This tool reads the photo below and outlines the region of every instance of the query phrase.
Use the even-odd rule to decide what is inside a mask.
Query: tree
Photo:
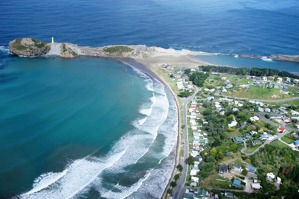
[[[174,187],[178,184],[174,181],[172,181],[170,184],[171,187]]]
[[[194,165],[194,157],[190,156],[186,159],[186,163],[189,165]]]
[[[179,179],[180,175],[181,174],[177,174],[174,176],[174,180],[177,181]]]
[[[248,172],[247,170],[243,168],[242,172],[240,173],[245,176],[249,173]]]
[[[191,73],[191,69],[185,69],[184,73],[187,75],[189,75]]]
[[[179,165],[178,163],[177,168],[179,171],[180,172],[182,172],[183,168],[183,167],[180,163]]]

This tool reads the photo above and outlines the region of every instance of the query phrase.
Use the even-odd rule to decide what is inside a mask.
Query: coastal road
[[[188,130],[187,110],[188,103],[194,98],[198,91],[198,89],[199,88],[195,87],[195,91],[193,95],[185,99],[182,99],[183,105],[183,115],[184,135],[184,156],[182,160],[181,158],[181,164],[183,167],[182,175],[180,177],[177,182],[177,186],[173,188],[173,193],[172,191],[173,197],[173,199],[182,199],[184,198],[185,188],[185,184],[188,170],[188,166],[185,161],[188,158],[189,154],[189,149]]]
[[[282,99],[278,99],[268,100],[258,99],[244,98],[229,96],[223,95],[223,97],[230,98],[230,99],[245,100],[257,101],[269,103],[280,103],[292,101],[297,100],[299,100],[299,97],[288,98]]]
[[[270,140],[267,140],[260,146],[254,151],[250,153],[246,153],[245,150],[247,149],[246,145],[244,145],[245,147],[240,151],[244,154],[248,156],[250,156],[257,152],[266,145],[269,144],[274,141],[279,139],[279,140],[286,135],[292,132],[293,131],[298,131],[298,129],[293,128],[289,127],[285,127],[285,128],[287,131],[283,133],[281,133],[274,138]],[[263,113],[257,113],[256,115],[264,122],[277,127],[281,126],[281,125],[274,122],[268,119],[267,119]]]

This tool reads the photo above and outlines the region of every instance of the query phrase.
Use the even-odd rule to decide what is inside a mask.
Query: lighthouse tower
[[[52,37],[52,43],[54,43],[54,37]]]

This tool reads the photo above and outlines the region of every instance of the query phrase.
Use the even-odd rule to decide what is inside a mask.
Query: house
[[[282,78],[280,77],[278,77],[277,80],[278,83],[282,83]]]
[[[232,111],[234,112],[238,112],[239,111],[238,108],[233,108]]]
[[[247,132],[244,136],[244,139],[248,140],[246,139],[251,139],[252,138],[250,134],[248,133]]]
[[[297,79],[293,79],[293,81],[296,85],[297,84],[299,83],[299,80]]]
[[[297,127],[295,128],[299,128],[299,122],[296,122],[295,126]]]
[[[194,193],[194,198],[199,199],[209,199],[210,197],[210,196],[209,192],[203,189],[201,189],[197,191]]]
[[[225,198],[234,198],[234,197],[233,193],[229,192],[225,192],[224,195]]]
[[[263,143],[259,140],[252,140],[251,144],[252,142],[252,146],[259,145]]]
[[[262,79],[263,81],[267,81],[268,80],[266,76],[263,76]]]
[[[233,85],[229,83],[228,83],[225,88],[228,89],[233,87]]]
[[[234,179],[233,182],[233,186],[237,187],[241,187],[241,181],[238,179]]]
[[[293,133],[292,136],[294,139],[298,139],[299,137],[296,133]],[[297,128],[298,128],[298,127],[297,126]]]
[[[252,136],[258,133],[256,131],[252,131],[250,132],[251,136]]]
[[[266,140],[270,137],[272,136],[266,133],[263,133],[260,137],[261,138],[259,139]]]
[[[272,173],[267,173],[267,180],[273,182],[274,178],[275,180],[275,175],[271,172]]]
[[[232,170],[233,169],[238,172],[241,173],[243,169],[242,168],[239,164],[235,164],[232,166]]]
[[[243,84],[239,86],[240,88],[244,89],[248,89],[249,87],[249,85],[247,84]]]
[[[233,120],[230,124],[227,125],[231,128],[234,127],[238,124],[237,122]]]
[[[276,115],[275,113],[270,113],[270,115],[269,115],[271,119],[276,119],[284,117],[280,114],[277,114],[278,111],[279,113],[279,110],[275,109],[271,110],[274,112],[276,112]]]
[[[245,164],[245,169],[250,172],[253,173],[255,173],[257,169],[254,167],[248,164],[246,166]]]
[[[191,181],[197,183],[199,182],[199,178],[197,177],[193,177],[195,176],[191,177]]]
[[[288,91],[288,86],[284,85],[281,87],[282,92],[283,91]]]
[[[299,140],[295,140],[297,141],[294,141],[294,144],[297,148],[299,145]]]
[[[234,137],[233,140],[233,142],[239,143],[243,142],[243,138],[239,136],[238,137]]]
[[[299,112],[292,110],[291,109],[291,114],[297,116],[299,116]]]
[[[271,109],[269,108],[265,108],[265,112],[270,113],[271,111]]]
[[[283,133],[287,130],[283,127],[279,127],[278,129],[277,127],[277,132],[279,133]]]
[[[178,90],[184,90],[186,88],[183,86],[183,82],[179,81],[178,83],[177,81],[177,86]]]
[[[259,117],[257,116],[253,116],[252,118],[251,116],[249,120],[252,122],[258,121],[259,119]]]
[[[220,174],[227,173],[229,168],[227,164],[222,164],[224,165],[220,165],[219,168],[219,172]]]
[[[258,107],[258,111],[260,112],[264,112],[264,109],[260,107]]]
[[[257,190],[261,189],[261,187],[260,183],[256,183],[258,182],[254,183],[251,183],[251,185],[252,189]]]
[[[278,109],[280,112],[280,113],[285,114],[287,114],[287,112],[286,108],[282,107]]]
[[[287,123],[291,123],[292,119],[291,121],[291,118],[287,117],[284,117],[282,118],[283,122]]]

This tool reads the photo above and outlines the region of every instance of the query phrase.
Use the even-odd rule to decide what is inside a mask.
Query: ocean
[[[8,42],[13,39],[23,37],[30,37],[50,42],[52,35],[57,42],[66,42],[94,47],[115,44],[142,44],[167,48],[184,49],[215,53],[261,55],[282,54],[299,55],[299,0],[269,0],[262,2],[255,0],[171,0],[76,0],[72,1],[60,0],[43,1],[31,0],[0,1],[0,163],[0,198],[138,198],[160,198],[174,167],[174,151],[177,140],[177,108],[169,90],[161,82],[142,71],[122,62],[110,59],[84,57],[68,60],[53,57],[45,58],[35,58],[13,57],[7,51]],[[253,67],[268,67],[295,72],[299,71],[298,64],[286,62],[266,62],[260,59],[241,58],[212,56],[200,58],[212,63],[223,65]]]

